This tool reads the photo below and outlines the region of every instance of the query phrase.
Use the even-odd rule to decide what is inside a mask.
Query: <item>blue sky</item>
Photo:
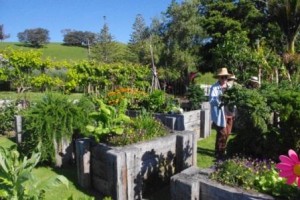
[[[40,27],[49,30],[50,42],[62,42],[63,38],[61,30],[66,29],[72,29],[80,31],[90,31],[95,33],[99,33],[103,26],[104,22],[103,16],[106,16],[106,22],[108,25],[111,33],[116,41],[127,43],[133,30],[132,26],[135,20],[136,14],[142,14],[145,20],[146,25],[150,25],[151,21],[154,17],[161,17],[161,12],[165,12],[172,0],[0,0],[0,24],[3,24],[5,33],[10,34],[10,38],[4,41],[11,42],[18,41],[17,34],[24,31],[26,29],[31,29]]]

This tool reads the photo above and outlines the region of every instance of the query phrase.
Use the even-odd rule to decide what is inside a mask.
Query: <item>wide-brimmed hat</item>
[[[259,83],[258,77],[254,76],[250,76],[252,77],[248,80],[251,82],[260,84]]]
[[[236,76],[233,74],[229,76],[228,79],[229,80],[237,80]]]
[[[216,74],[215,77],[224,76],[229,76],[232,74],[229,74],[227,68],[221,68],[219,69],[218,69]]]

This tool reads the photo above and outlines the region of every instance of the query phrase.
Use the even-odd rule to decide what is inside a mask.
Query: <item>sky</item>
[[[105,22],[106,22],[115,41],[126,43],[130,40],[130,35],[133,31],[132,26],[138,13],[141,14],[143,17],[147,26],[149,26],[153,18],[161,16],[161,13],[166,11],[172,0],[0,0],[0,24],[4,24],[4,30],[6,34],[10,34],[10,37],[4,41],[9,42],[18,42],[17,34],[24,31],[26,29],[43,28],[49,31],[50,42],[63,42],[63,36],[60,30],[69,29],[80,31],[90,31],[99,34]],[[104,15],[106,19],[104,20]]]

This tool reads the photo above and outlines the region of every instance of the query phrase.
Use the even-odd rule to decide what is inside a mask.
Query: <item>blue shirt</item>
[[[215,84],[211,86],[209,96],[209,101],[211,108],[211,118],[212,120],[217,126],[222,127],[226,127],[226,120],[224,106],[220,106],[221,104],[220,96],[223,95],[223,91],[221,86],[219,82],[216,82]]]

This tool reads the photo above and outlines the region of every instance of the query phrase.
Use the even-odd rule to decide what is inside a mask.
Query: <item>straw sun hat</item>
[[[215,77],[216,78],[218,78],[220,76],[229,76],[232,74],[229,74],[227,68],[221,68],[219,69],[218,69],[216,74]]]
[[[232,76],[231,74],[228,78],[228,80],[237,80],[236,76],[232,74]]]

